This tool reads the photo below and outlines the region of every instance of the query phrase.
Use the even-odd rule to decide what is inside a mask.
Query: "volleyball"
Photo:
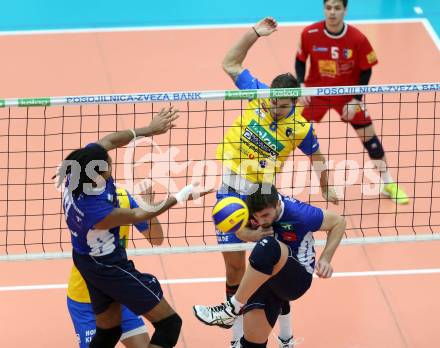
[[[212,217],[217,230],[224,233],[232,232],[236,232],[240,230],[245,227],[248,221],[249,217],[249,212],[245,202],[241,199],[237,197],[227,197],[218,201],[214,207],[212,213]]]

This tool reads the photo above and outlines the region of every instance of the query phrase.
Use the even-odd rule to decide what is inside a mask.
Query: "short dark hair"
[[[277,190],[275,186],[271,184],[267,183],[256,183],[252,188],[253,193],[248,195],[246,199],[246,203],[248,207],[250,216],[257,212],[258,212],[266,208],[271,207],[275,208],[279,199],[279,195]]]
[[[343,4],[344,8],[346,8],[348,4],[348,0],[338,0],[341,1]],[[327,1],[330,1],[328,0],[324,0],[324,5],[325,5]]]
[[[88,176],[86,172],[86,168],[89,162],[102,160],[108,162],[108,158],[109,158],[107,150],[99,144],[95,143],[73,151],[67,156],[63,162],[59,172],[54,177],[59,176],[58,181],[60,185],[67,175],[79,175],[79,178],[69,178],[74,182],[78,179],[78,184],[72,191],[73,197],[77,198],[83,191],[83,183],[92,183],[95,179]],[[80,167],[80,174],[72,171],[71,161],[76,161]],[[93,169],[99,175],[105,172],[99,170],[99,166],[95,166]]]
[[[296,78],[290,73],[285,73],[279,75],[274,78],[272,82],[270,87],[273,88],[299,88],[300,86]]]

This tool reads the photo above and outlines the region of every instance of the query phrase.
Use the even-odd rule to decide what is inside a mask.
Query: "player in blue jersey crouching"
[[[266,236],[257,242],[249,257],[249,265],[237,291],[227,302],[217,306],[205,306],[197,305],[193,307],[194,313],[199,320],[208,325],[214,325],[226,328],[230,328],[239,314],[244,313],[244,335],[241,340],[241,346],[245,348],[253,348],[266,347],[268,337],[286,301],[293,301],[301,297],[311,285],[314,270],[319,277],[326,278],[332,277],[333,269],[331,263],[332,258],[344,234],[346,225],[344,218],[332,212],[318,208],[279,194],[274,185],[264,184],[258,184],[257,190],[246,199],[251,219],[251,225],[254,229],[271,231],[273,236]],[[329,231],[326,244],[316,266],[313,233],[318,230]]]
[[[97,141],[69,154],[59,169],[59,184],[65,179],[65,188],[63,198],[64,212],[68,228],[71,233],[73,262],[86,282],[96,320],[96,332],[89,347],[94,348],[113,348],[121,337],[121,304],[137,315],[141,315],[151,322],[155,329],[148,348],[170,348],[176,345],[180,332],[182,320],[164,298],[159,281],[153,275],[139,272],[135,267],[132,261],[128,260],[125,248],[120,242],[119,227],[143,222],[156,216],[169,209],[177,203],[193,199],[195,192],[193,185],[189,185],[151,209],[118,207],[116,187],[112,177],[111,158],[108,151],[128,144],[136,136],[151,136],[164,133],[174,126],[174,121],[179,117],[173,107],[163,110],[155,116],[148,127],[122,131],[112,133]],[[210,192],[202,190],[196,193],[202,196]]]

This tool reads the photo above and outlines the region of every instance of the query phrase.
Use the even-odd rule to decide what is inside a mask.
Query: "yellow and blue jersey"
[[[91,302],[88,290],[85,282],[77,268],[73,265],[68,283],[67,296],[72,300],[83,303],[89,303]],[[124,189],[120,188],[116,188],[116,198],[115,207],[124,208],[137,208],[138,205],[131,195]],[[117,227],[119,236],[118,240],[119,244],[125,248],[127,247],[129,235],[130,227],[129,225],[125,225]],[[148,224],[147,221],[135,224],[136,229],[142,232],[148,230]]]
[[[276,173],[282,169],[283,164],[294,149],[299,147],[305,155],[311,155],[319,149],[319,144],[313,130],[312,125],[301,116],[302,108],[293,106],[289,115],[277,120],[272,117],[270,110],[271,106],[269,97],[264,99],[254,99],[249,102],[241,115],[237,117],[225,135],[223,141],[217,148],[217,159],[233,172],[240,175],[253,183],[258,182],[272,182]],[[236,86],[241,89],[265,89],[269,87],[251,75],[248,70],[244,70],[236,79]]]

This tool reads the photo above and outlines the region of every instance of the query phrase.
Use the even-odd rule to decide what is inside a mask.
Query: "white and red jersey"
[[[306,62],[307,58],[310,57],[310,67],[309,72],[305,81],[306,86],[314,87],[325,86],[337,86],[358,85],[361,70],[366,70],[378,63],[375,53],[370,43],[364,34],[351,25],[345,24],[342,32],[338,35],[334,35],[328,32],[325,27],[325,21],[321,21],[306,27],[302,32],[300,46],[296,57],[301,61]]]

